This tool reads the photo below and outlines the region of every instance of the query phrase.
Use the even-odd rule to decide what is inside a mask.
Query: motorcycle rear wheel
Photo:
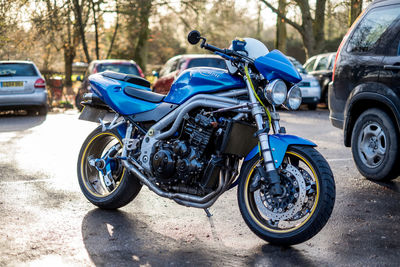
[[[262,184],[261,188],[250,190],[253,179],[258,173],[256,166],[262,159],[259,155],[243,164],[239,178],[238,197],[239,208],[246,223],[256,235],[272,244],[286,246],[302,243],[316,235],[326,224],[333,210],[335,198],[335,185],[332,172],[328,164],[321,154],[313,148],[302,146],[292,146],[287,149],[282,165],[278,170],[285,194],[277,198],[271,197],[268,192],[268,184]]]
[[[140,191],[142,186],[137,178],[124,168],[117,157],[121,154],[122,146],[122,137],[115,129],[109,130],[103,132],[100,125],[87,138],[84,142],[80,151],[77,164],[78,180],[82,192],[89,201],[100,208],[107,209],[116,209],[126,205],[134,199]],[[104,159],[106,167],[101,172],[89,162],[97,159]],[[104,173],[106,172],[111,172],[107,182]],[[113,157],[109,157],[107,153],[113,153]],[[111,184],[108,183],[111,179]]]

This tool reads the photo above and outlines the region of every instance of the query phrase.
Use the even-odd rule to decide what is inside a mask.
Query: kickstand
[[[208,218],[209,218],[214,215],[210,213],[208,208],[205,208],[204,210],[206,213]]]

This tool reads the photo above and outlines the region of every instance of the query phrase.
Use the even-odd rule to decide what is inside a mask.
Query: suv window
[[[310,61],[305,64],[305,68],[307,72],[309,72],[313,71],[313,69],[315,62],[317,58],[315,57],[316,58],[311,58]]]
[[[372,51],[376,44],[379,39],[382,35],[388,28],[400,15],[400,6],[394,6],[392,5],[373,9],[367,13],[363,19],[358,25],[348,43],[347,52],[368,52]]]
[[[315,69],[316,71],[323,70],[327,70],[328,64],[328,56],[323,56],[325,57],[321,57]]]
[[[400,42],[399,42],[397,55],[400,56]]]
[[[0,76],[38,76],[37,72],[32,64],[24,63],[1,63],[0,66]]]

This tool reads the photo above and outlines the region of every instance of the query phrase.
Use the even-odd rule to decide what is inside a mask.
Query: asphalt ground
[[[278,266],[398,266],[400,262],[400,206],[400,178],[388,183],[378,183],[367,180],[359,174],[353,162],[350,149],[343,146],[342,131],[331,126],[326,108],[313,111],[281,112],[281,123],[289,134],[295,134],[318,143],[318,149],[328,161],[335,175],[337,196],[333,214],[324,229],[312,239],[304,243],[287,248],[272,246],[257,237],[248,229],[239,212],[235,189],[225,193],[211,208],[212,217],[208,219],[203,210],[183,207],[170,200],[161,198],[144,188],[133,202],[117,211],[103,211],[90,204],[80,192],[76,174],[76,165],[79,149],[87,135],[95,128],[96,124],[79,120],[76,110],[58,114],[49,114],[45,117],[5,114],[0,116],[0,266]]]

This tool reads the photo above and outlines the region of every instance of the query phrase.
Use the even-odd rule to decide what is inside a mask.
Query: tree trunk
[[[89,54],[86,40],[85,35],[85,25],[83,24],[82,15],[82,8],[79,3],[79,0],[73,0],[75,16],[76,16],[77,24],[81,38],[82,43],[84,52],[86,57],[87,63],[90,63],[91,61],[90,55]]]
[[[144,71],[146,71],[147,57],[149,31],[149,19],[151,12],[152,5],[152,1],[146,0],[141,0],[140,3],[139,19],[140,25],[140,29],[138,35],[138,40],[135,48],[134,57],[135,60]]]
[[[361,14],[362,10],[362,4],[363,4],[362,0],[350,0],[350,4],[349,17],[348,27],[352,27],[351,26],[360,14]]]
[[[326,0],[316,0],[315,19],[312,18],[310,5],[308,0],[294,0],[297,4],[301,11],[302,21],[301,25],[290,19],[286,15],[286,13],[282,12],[270,4],[268,0],[259,0],[269,7],[273,12],[277,14],[279,18],[284,19],[285,23],[289,24],[301,34],[307,58],[308,58],[324,50],[323,46],[325,41],[324,27],[325,23],[325,12]]]
[[[276,27],[276,31],[275,48],[279,50],[284,53],[286,53],[287,45],[287,37],[286,24],[284,19],[278,16],[277,19]],[[279,0],[278,10],[283,14],[286,14],[286,0]]]
[[[261,10],[262,12],[261,5],[259,2],[258,7],[257,22],[257,26],[256,39],[260,40],[261,38],[261,34],[263,26],[262,23]]]
[[[74,47],[73,47],[66,45],[63,48],[64,53],[64,57],[65,75],[64,84],[66,88],[67,91],[66,94],[71,94],[72,80],[71,81],[72,69],[72,64],[75,57],[75,51]]]
[[[115,41],[119,26],[119,10],[118,1],[116,1],[116,23],[113,34],[109,48],[107,54],[106,59],[110,58],[113,46]]]
[[[96,58],[97,60],[100,59],[99,54],[99,40],[98,27],[98,23],[96,9],[96,5],[93,0],[92,2],[91,0],[91,4],[93,15],[94,24],[95,32],[95,48]]]

